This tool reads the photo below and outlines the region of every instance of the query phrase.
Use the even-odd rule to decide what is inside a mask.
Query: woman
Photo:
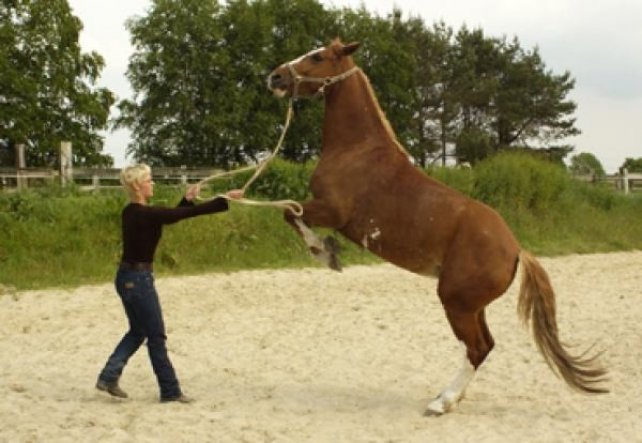
[[[128,360],[138,349],[146,338],[151,363],[160,387],[160,402],[176,401],[189,404],[192,400],[182,392],[173,367],[167,354],[165,328],[159,299],[154,285],[153,268],[152,264],[157,245],[161,237],[163,225],[175,223],[181,220],[195,216],[225,211],[229,208],[226,198],[220,197],[196,206],[192,201],[198,194],[199,190],[197,185],[190,187],[177,207],[171,208],[148,206],[148,201],[153,195],[153,184],[150,166],[142,164],[124,168],[121,172],[121,183],[129,195],[130,203],[122,210],[122,230],[123,252],[115,281],[116,289],[122,301],[129,323],[129,329],[116,347],[98,378],[96,388],[116,397],[126,398],[127,394],[118,386],[119,379]],[[225,195],[233,200],[243,198],[243,190],[231,190]]]

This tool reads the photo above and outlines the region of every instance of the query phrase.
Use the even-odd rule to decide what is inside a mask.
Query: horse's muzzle
[[[269,90],[273,92],[276,96],[282,97],[287,94],[290,83],[286,77],[275,71],[268,76],[267,81],[267,86]]]

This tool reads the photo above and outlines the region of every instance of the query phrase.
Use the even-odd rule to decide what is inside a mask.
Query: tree
[[[498,84],[493,115],[495,134],[498,146],[503,147],[514,145],[532,146],[534,142],[548,146],[557,140],[570,136],[578,135],[580,131],[574,126],[576,120],[571,117],[576,108],[576,104],[566,98],[574,86],[574,81],[568,71],[560,75],[556,75],[546,69],[537,48],[529,52],[522,50],[516,38],[511,44],[501,41],[499,48],[504,59],[498,78]]]
[[[463,159],[470,164],[474,164],[492,154],[495,150],[492,142],[488,133],[476,127],[470,127],[462,130],[458,135],[456,139],[456,150],[459,159]]]
[[[107,165],[113,163],[111,157],[100,153],[104,142],[98,132],[107,128],[109,109],[114,100],[113,95],[108,89],[94,87],[104,65],[102,57],[96,53],[85,54],[80,51],[78,37],[83,25],[78,18],[73,16],[66,0],[3,0],[0,4],[0,99],[0,139],[5,150],[12,151],[16,144],[25,144],[28,165],[52,165],[57,161],[60,141],[72,141],[74,148],[74,163],[78,165]],[[0,157],[12,158],[11,154]]]
[[[250,2],[246,0],[231,0],[222,5],[215,0],[155,0],[147,16],[127,22],[135,49],[127,72],[135,94],[134,99],[119,102],[120,115],[116,125],[131,127],[134,138],[127,151],[137,159],[163,165],[201,164],[216,165],[226,168],[241,163],[254,161],[271,148],[281,128],[285,112],[283,104],[271,97],[265,86],[265,79],[271,67],[300,55],[321,44],[322,31],[328,22],[322,6],[314,0],[261,0]],[[307,105],[297,105],[297,127],[291,129],[282,151],[286,158],[304,160],[315,153],[311,145],[311,134],[320,138],[318,121],[311,125]]]
[[[486,37],[481,29],[470,30],[464,26],[455,34],[442,24],[433,28],[434,42],[442,42],[435,49],[442,48],[421,61],[419,65],[426,63],[436,67],[434,90],[433,96],[437,105],[433,114],[434,121],[441,123],[441,139],[442,157],[446,154],[446,145],[456,141],[458,161],[474,162],[501,149],[521,147],[542,147],[556,149],[556,153],[567,153],[566,147],[557,147],[552,145],[556,140],[580,133],[574,125],[575,120],[568,117],[574,112],[576,105],[565,98],[574,85],[569,73],[557,76],[546,70],[537,50],[525,51],[521,48],[517,39],[509,43],[504,39]]]
[[[459,103],[460,112],[459,117],[459,131],[474,129],[489,132],[491,125],[491,112],[494,99],[498,91],[498,81],[501,71],[501,54],[496,40],[485,36],[481,29],[470,31],[464,26],[455,36],[453,52],[450,61],[453,74],[452,87],[455,100]]]
[[[219,109],[226,107],[228,98],[233,102],[234,97],[228,97],[228,87],[231,80],[227,76],[228,59],[225,48],[220,44],[223,32],[217,19],[221,9],[215,0],[181,2],[169,0],[155,0],[148,16],[133,19],[127,22],[135,52],[131,57],[127,74],[135,94],[133,100],[123,100],[118,105],[120,115],[116,121],[116,127],[127,126],[132,129],[133,141],[128,147],[128,154],[133,154],[135,159],[155,165],[199,164],[204,156],[210,156],[214,165],[227,155],[220,141],[225,129]]]
[[[620,171],[624,171],[622,170],[626,168],[629,171],[627,172],[642,173],[642,157],[636,159],[632,158],[626,158],[625,161],[620,168]]]
[[[569,169],[573,174],[580,175],[590,175],[596,178],[604,177],[606,174],[602,165],[598,159],[592,153],[579,153],[571,157]]]
[[[432,29],[420,31],[417,37],[419,50],[417,56],[420,61],[417,65],[416,76],[418,102],[417,113],[415,120],[418,127],[420,146],[416,155],[417,162],[423,167],[427,166],[429,158],[438,152],[443,167],[446,163],[448,145],[453,143],[457,137],[456,130],[456,120],[460,110],[460,106],[453,92],[453,85],[456,73],[451,62],[453,54],[453,46],[451,42],[453,35],[453,29],[440,22],[433,25]]]

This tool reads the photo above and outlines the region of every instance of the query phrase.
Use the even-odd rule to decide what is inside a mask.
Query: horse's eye
[[[319,62],[323,61],[323,56],[319,53],[315,53],[311,55],[312,60],[315,62]]]

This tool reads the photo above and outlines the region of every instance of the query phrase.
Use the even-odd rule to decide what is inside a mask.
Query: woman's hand
[[[235,200],[242,199],[244,195],[244,191],[241,189],[235,189],[233,190],[227,191],[226,196],[230,198]]]
[[[185,199],[189,201],[191,201],[199,195],[200,191],[200,187],[199,183],[194,185],[190,186],[187,190],[185,194]]]

